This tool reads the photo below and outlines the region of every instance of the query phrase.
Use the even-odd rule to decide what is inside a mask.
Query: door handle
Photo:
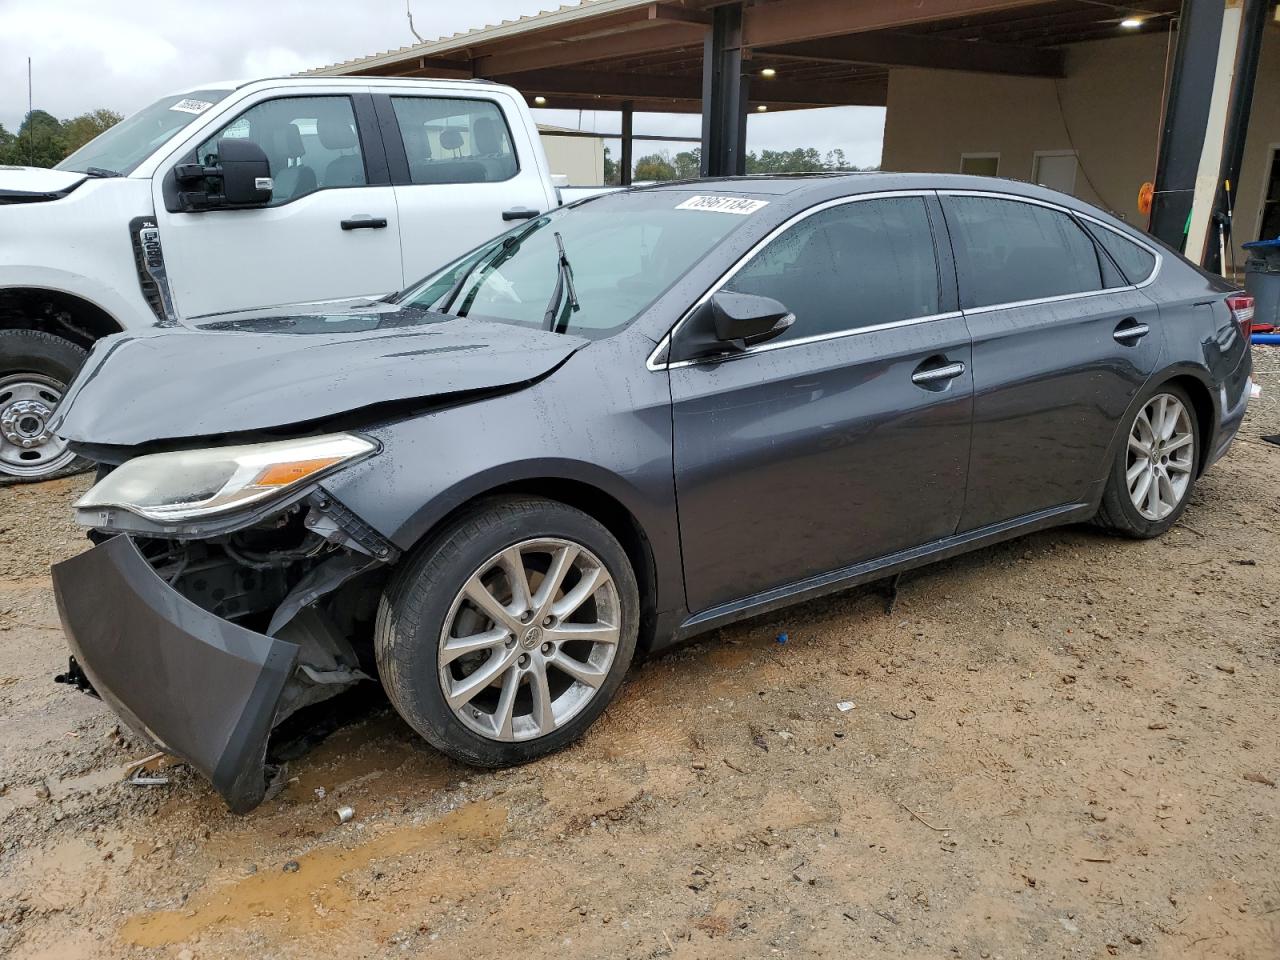
[[[964,374],[966,368],[964,363],[958,361],[935,366],[926,366],[927,361],[916,368],[911,377],[913,383],[920,385],[926,385],[938,383],[956,378]]]
[[[519,208],[503,211],[501,216],[504,221],[526,220],[539,216],[539,211]]]
[[[1117,342],[1128,345],[1147,335],[1150,331],[1149,325],[1145,323],[1139,323],[1133,318],[1127,318],[1114,330],[1113,337]]]
[[[388,227],[388,222],[386,218],[376,218],[366,215],[358,215],[351,218],[345,219],[340,222],[340,226],[342,230],[347,231],[361,229],[382,229]]]

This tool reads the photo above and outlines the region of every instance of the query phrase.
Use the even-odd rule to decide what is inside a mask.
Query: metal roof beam
[[[706,28],[698,24],[645,20],[629,31],[585,39],[568,38],[548,45],[522,51],[478,56],[474,62],[476,76],[503,77],[511,74],[622,57],[655,53],[685,47],[701,46]]]
[[[1065,55],[1062,50],[1015,46],[920,35],[877,32],[819,39],[755,49],[757,56],[773,56],[831,63],[845,63],[944,69],[1011,75],[1060,78],[1065,76]]]
[[[1043,5],[1044,0],[915,0],[911,4],[898,0],[864,0],[854,3],[849,0],[789,0],[747,7],[744,12],[743,44],[753,48],[920,24],[966,16]]]
[[[588,70],[569,70],[547,69],[503,76],[503,81],[526,94],[597,96],[617,98],[650,98],[698,101],[702,95],[702,80],[694,77]],[[851,82],[792,82],[777,80],[759,84],[752,89],[751,102],[816,106],[883,105],[886,83],[881,79]]]

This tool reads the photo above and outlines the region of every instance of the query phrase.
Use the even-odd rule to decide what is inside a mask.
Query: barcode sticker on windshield
[[[732,196],[694,196],[678,204],[675,209],[695,210],[743,215],[748,215],[768,205],[768,201],[758,200]]]
[[[183,99],[174,104],[169,108],[170,110],[194,114],[200,114],[212,106],[212,102],[193,99]]]

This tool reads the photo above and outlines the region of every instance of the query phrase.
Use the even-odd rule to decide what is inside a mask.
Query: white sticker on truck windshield
[[[193,99],[183,99],[174,104],[169,108],[170,110],[194,114],[199,114],[203,112],[213,105],[211,102]]]
[[[758,200],[732,196],[694,196],[678,204],[675,209],[695,210],[743,215],[748,215],[768,205],[768,201]]]

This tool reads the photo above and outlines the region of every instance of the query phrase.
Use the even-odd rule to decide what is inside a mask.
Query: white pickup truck
[[[72,453],[46,427],[51,413],[94,340],[130,327],[174,323],[179,318],[300,301],[388,294],[508,227],[564,202],[550,174],[534,120],[522,96],[511,88],[479,81],[295,78],[205,85],[163,98],[119,123],[51,169],[0,166],[0,483],[57,476],[79,467]]]

